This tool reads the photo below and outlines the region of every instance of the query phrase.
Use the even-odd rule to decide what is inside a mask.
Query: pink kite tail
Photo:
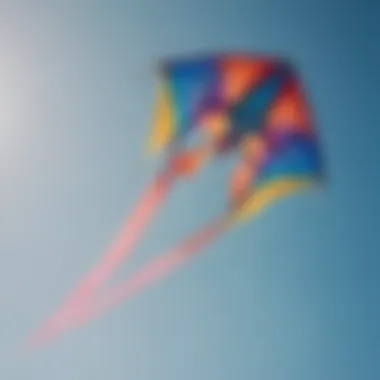
[[[180,265],[191,258],[207,245],[214,241],[221,233],[223,233],[228,225],[225,219],[220,219],[210,224],[177,246],[158,258],[135,274],[131,279],[111,289],[105,297],[99,302],[82,309],[80,314],[77,314],[78,318],[76,324],[80,325],[102,313],[116,306],[137,293],[141,291],[147,286],[166,276]]]
[[[87,303],[104,284],[112,274],[117,267],[128,257],[141,235],[158,210],[172,186],[174,178],[171,174],[164,173],[157,178],[142,197],[131,215],[125,224],[119,236],[115,242],[97,264],[89,273],[80,284],[69,296],[67,300],[64,304],[32,338],[32,342],[36,343],[42,340],[49,336],[57,334],[64,324],[74,317],[77,312]]]

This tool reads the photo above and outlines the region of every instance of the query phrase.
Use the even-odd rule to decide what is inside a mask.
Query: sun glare
[[[36,114],[38,103],[38,99],[36,91],[36,74],[32,64],[32,60],[28,53],[28,49],[24,49],[18,44],[3,37],[0,43],[0,165],[2,170],[10,171],[12,168],[12,162],[21,158],[22,153],[26,147],[26,143],[36,121]]]

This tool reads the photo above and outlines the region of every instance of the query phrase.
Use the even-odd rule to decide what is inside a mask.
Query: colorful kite
[[[116,242],[52,318],[34,338],[33,342],[40,342],[53,337],[65,329],[85,321],[97,314],[108,309],[174,269],[229,228],[256,215],[269,205],[282,198],[319,183],[323,180],[323,174],[317,136],[308,103],[294,67],[282,59],[246,54],[221,54],[213,56],[169,61],[161,65],[156,119],[149,141],[149,151],[156,153],[163,152],[167,154],[167,165],[144,195],[129,219]],[[137,273],[128,281],[100,295],[99,291],[115,270],[127,257],[157,211],[177,178],[193,175],[208,163],[210,159],[231,152],[237,152],[240,158],[230,182],[228,207],[217,219]],[[189,142],[189,136],[197,136],[199,143],[192,147]]]

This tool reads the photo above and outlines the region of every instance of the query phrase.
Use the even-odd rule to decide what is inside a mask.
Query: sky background
[[[379,242],[380,128],[374,112],[379,50],[375,51],[375,26],[379,13],[374,1],[250,0],[92,0],[32,1],[2,0],[0,4],[0,378],[6,380],[117,380],[122,379],[145,380],[305,380],[350,379],[374,380],[379,378]],[[265,212],[257,221],[245,225],[224,236],[193,263],[113,312],[61,339],[42,352],[33,355],[22,346],[26,338],[58,304],[106,247],[141,191],[152,178],[159,164],[144,156],[144,145],[152,115],[155,85],[154,62],[168,56],[212,49],[268,52],[288,56],[296,62],[306,82],[317,118],[330,182],[324,191],[311,191],[288,199]],[[229,162],[213,164],[195,180],[179,184],[140,246],[133,262],[119,273],[120,278],[182,237],[223,209]]]

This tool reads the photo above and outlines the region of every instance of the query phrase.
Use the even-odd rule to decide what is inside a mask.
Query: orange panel
[[[229,102],[235,102],[251,87],[257,84],[269,71],[273,66],[273,62],[267,59],[255,59],[248,57],[233,57],[229,58],[225,58],[221,63],[222,81],[222,89],[223,97]]]
[[[286,88],[281,96],[275,103],[272,109],[269,111],[267,121],[269,127],[277,129],[288,128],[290,127],[293,131],[304,132],[311,131],[312,128],[310,111],[307,105],[307,101],[300,87],[293,80],[292,83]]]

